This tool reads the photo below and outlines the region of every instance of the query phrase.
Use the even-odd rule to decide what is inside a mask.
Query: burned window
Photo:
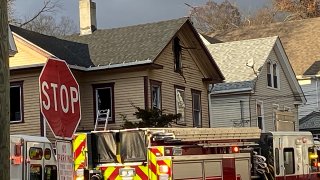
[[[13,82],[15,83],[11,83],[10,88],[10,122],[13,123],[19,122],[23,122],[23,89],[22,82]]]
[[[185,101],[185,92],[184,87],[180,87],[176,86],[175,88],[176,108],[176,114],[180,114],[181,116],[177,123],[180,124],[185,125],[186,121],[185,116],[186,112],[185,110],[186,106]]]
[[[161,109],[161,82],[150,80],[151,92],[151,104],[152,104],[151,108],[154,108]]]
[[[180,44],[180,39],[177,37],[175,37],[173,41],[173,46],[174,62],[174,66],[175,64],[174,68],[175,72],[181,72],[182,68],[181,55],[182,48]]]
[[[93,85],[94,91],[94,95],[95,117],[98,118],[98,122],[101,121],[103,121],[104,122],[107,117],[107,110],[109,110],[109,114],[108,121],[110,122],[114,122],[114,84],[102,84],[98,85]]]

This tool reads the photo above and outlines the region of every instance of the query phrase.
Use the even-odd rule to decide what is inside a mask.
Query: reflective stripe
[[[76,134],[74,139],[73,142],[73,147],[74,165],[74,169],[76,170],[80,168],[84,168],[86,164],[85,165],[86,157],[84,151],[87,151],[86,144],[86,134],[84,133],[82,134]]]
[[[146,166],[112,166],[108,167],[100,167],[101,170],[105,180],[120,180],[122,179],[120,175],[119,174],[120,169],[123,168],[134,168],[136,173],[136,176],[134,176],[133,180],[148,180],[148,167]]]
[[[169,179],[171,179],[171,157],[165,157],[164,154],[164,147],[162,146],[158,146],[156,147],[152,147],[148,149],[149,167],[149,179],[154,180],[159,180],[158,175],[160,175],[159,169],[160,165],[166,165],[169,169],[168,173],[169,175]]]

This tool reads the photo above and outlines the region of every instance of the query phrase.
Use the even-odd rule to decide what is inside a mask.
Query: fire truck
[[[161,129],[155,128],[97,131],[76,134],[73,140],[75,180],[91,180],[95,179],[114,180],[201,180],[215,180],[222,179],[226,180],[275,179],[311,179],[319,179],[318,173],[320,164],[318,158],[317,150],[319,149],[315,144],[311,132],[277,132],[261,133],[259,128],[250,127],[248,128],[167,128]]]
[[[42,137],[22,135],[10,135],[10,179],[13,180],[57,180],[57,163],[53,149],[50,141],[46,137]]]

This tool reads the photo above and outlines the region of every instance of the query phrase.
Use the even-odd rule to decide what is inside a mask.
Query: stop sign
[[[39,78],[40,102],[41,111],[56,138],[63,139],[71,139],[79,123],[81,118],[80,99],[80,95],[79,86],[77,82],[65,61],[61,60],[53,59],[49,59],[43,68]]]

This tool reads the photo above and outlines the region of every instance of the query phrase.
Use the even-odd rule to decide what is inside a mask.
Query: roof
[[[238,29],[233,31],[219,34],[214,37],[218,39],[224,41],[232,41],[266,37],[275,36],[279,36],[296,75],[307,75],[306,72],[312,65],[315,61],[320,60],[320,36],[317,34],[320,34],[320,18],[312,18],[310,19],[284,22],[268,24],[264,25],[247,27]],[[311,72],[314,73],[319,73],[317,72]],[[307,73],[310,75],[310,72]]]
[[[320,112],[314,111],[310,113],[299,120],[299,128],[302,129],[316,129],[320,128]]]
[[[89,35],[79,36],[78,34],[69,36],[60,37],[58,38],[37,33],[13,26],[11,26],[13,32],[31,42],[61,59],[66,60],[68,64],[81,66],[85,67],[96,66],[110,65],[124,63],[130,63],[139,61],[154,60],[170,41],[172,38],[178,31],[188,20],[188,18],[177,19],[138,25],[111,29],[97,30]]]
[[[275,44],[277,37],[269,37],[267,38],[263,38],[221,43],[207,45],[208,48],[216,62],[220,68],[225,77],[225,83],[220,83],[215,85],[213,91],[225,91],[235,89],[253,88],[257,76],[254,72],[258,73],[266,61],[271,51]]]

